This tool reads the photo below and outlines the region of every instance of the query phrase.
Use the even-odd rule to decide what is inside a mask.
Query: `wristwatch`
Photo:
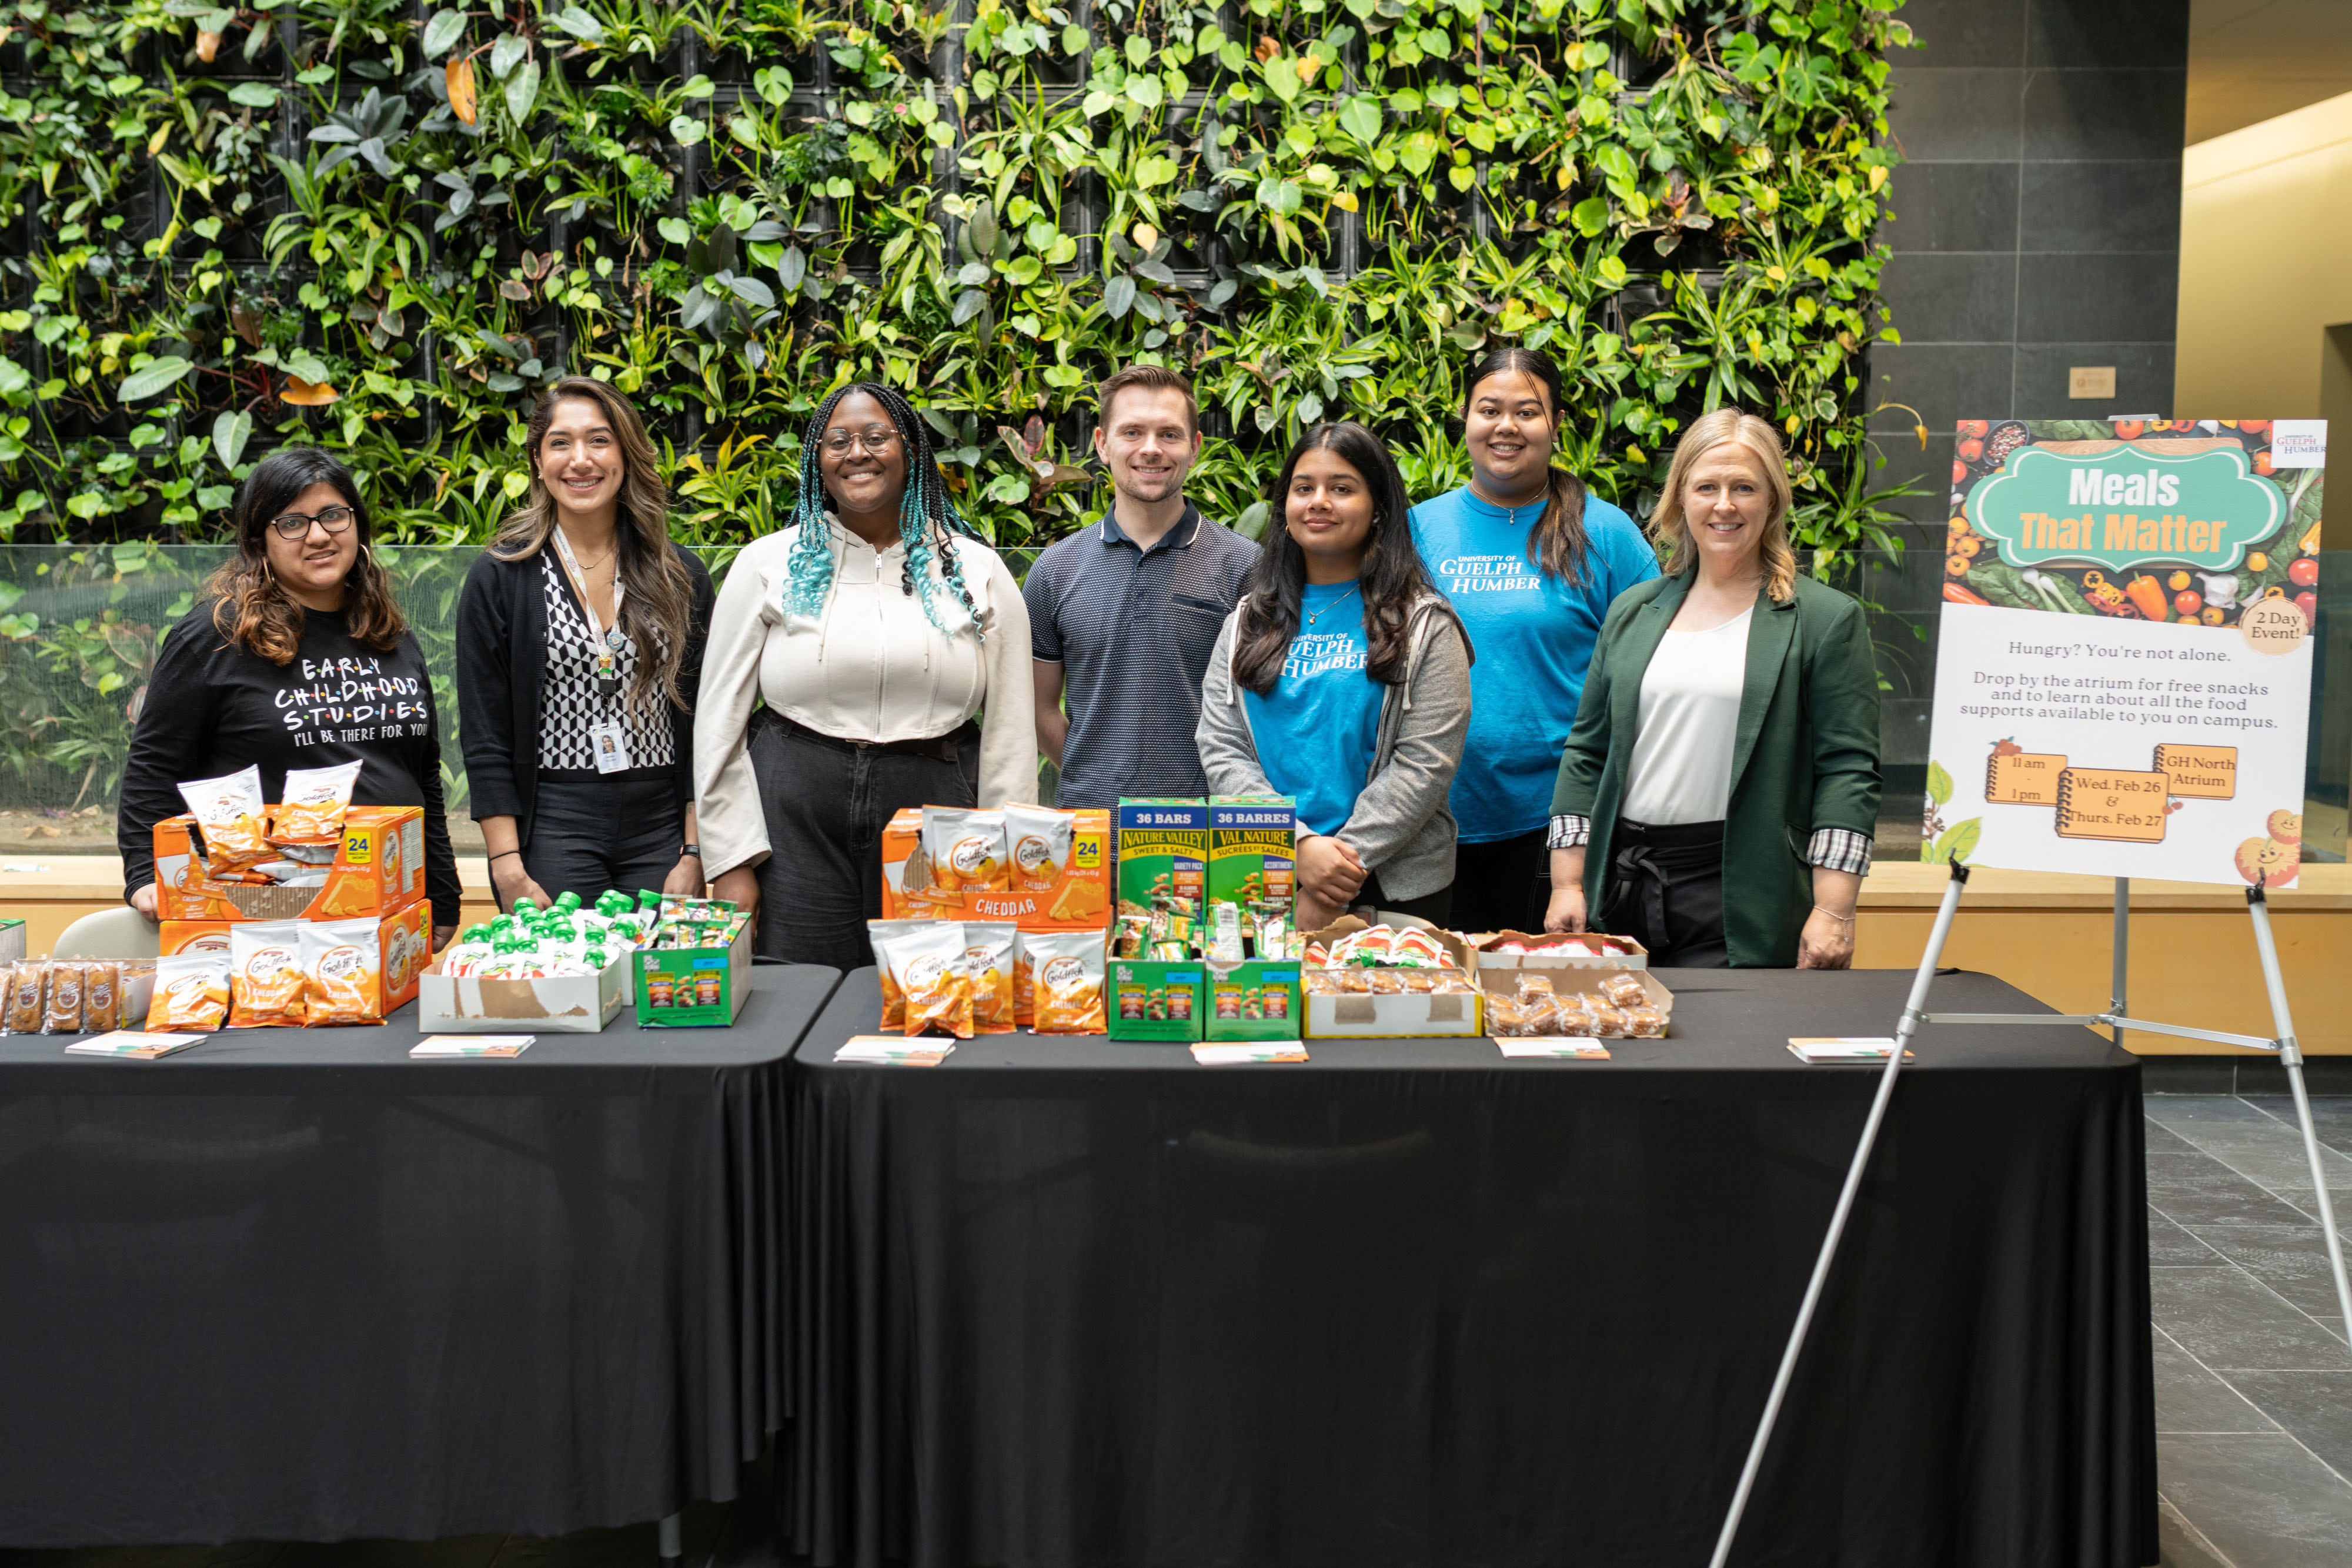
[[[690,842],[684,845],[682,851],[682,857],[702,858],[698,843]]]

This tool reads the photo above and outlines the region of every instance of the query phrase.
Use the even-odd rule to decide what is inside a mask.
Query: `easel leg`
[[[2128,1016],[2126,1002],[2128,964],[2129,878],[2115,878],[2115,905],[2113,917],[2112,993],[2109,1011],[2119,1017]],[[2124,1044],[2125,1030],[2118,1025],[2111,1029],[2113,1042],[2119,1046]]]
[[[1929,936],[1869,1113],[1733,1497],[1711,1561],[1711,1568],[1724,1568],[1806,1336],[1893,1091],[1906,1051],[1916,1033],[1968,876],[1968,867],[1955,862]]]
[[[2323,1158],[2301,1069],[2302,1060],[2292,1020],[2263,888],[2259,885],[2248,892],[2249,907],[2280,1048],[2280,1061],[2286,1071],[2315,1185],[2315,1193],[2347,1341],[2352,1341],[2352,1291],[2335,1218]]]

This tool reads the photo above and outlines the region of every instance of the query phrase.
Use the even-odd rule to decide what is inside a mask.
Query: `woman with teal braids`
[[[798,501],[789,526],[746,547],[728,572],[713,616],[694,729],[699,850],[717,894],[758,913],[758,952],[768,957],[852,969],[873,962],[865,922],[881,915],[879,838],[896,810],[925,805],[992,806],[1036,799],[1029,622],[1019,589],[1003,562],[957,516],[922,420],[897,390],[861,382],[836,390],[821,403],[803,437]]]

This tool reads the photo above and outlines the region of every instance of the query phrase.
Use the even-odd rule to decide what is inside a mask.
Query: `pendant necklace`
[[[1307,617],[1307,625],[1312,626],[1318,623],[1322,616],[1357,592],[1360,586],[1360,578],[1355,584],[1351,585],[1348,591],[1339,596],[1318,611]]]

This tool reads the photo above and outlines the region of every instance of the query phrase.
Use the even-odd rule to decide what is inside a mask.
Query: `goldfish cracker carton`
[[[1122,915],[1149,915],[1156,906],[1196,921],[1206,917],[1206,871],[1211,847],[1210,806],[1202,799],[1122,798],[1118,808],[1118,910]]]
[[[1098,809],[1060,812],[1045,808],[1007,806],[1002,814],[1006,841],[1003,874],[992,870],[992,883],[1009,879],[1010,886],[942,886],[933,874],[933,857],[924,852],[922,810],[902,808],[886,827],[881,846],[884,918],[1011,921],[1022,931],[1100,930],[1109,924],[1113,864],[1109,813]]]
[[[259,883],[214,878],[190,840],[194,816],[185,813],[157,823],[153,834],[158,914],[163,921],[329,920],[364,917],[382,919],[408,908],[425,897],[424,827],[421,807],[349,807],[331,861],[318,864],[268,862],[289,880]]]
[[[159,955],[166,956],[187,954],[217,954],[225,957],[230,955],[231,944],[229,935],[231,925],[237,923],[226,920],[180,920],[168,918],[159,922]]]

